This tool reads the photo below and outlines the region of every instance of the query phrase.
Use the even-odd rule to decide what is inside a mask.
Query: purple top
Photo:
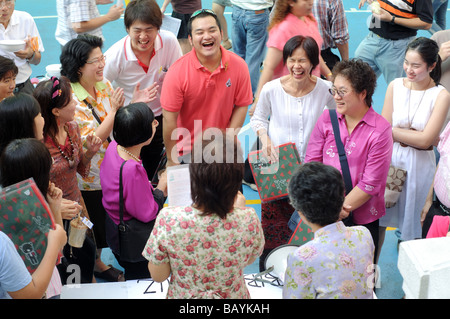
[[[123,181],[124,213],[124,220],[135,218],[143,222],[148,222],[156,218],[159,210],[159,206],[153,195],[153,188],[150,183],[146,172],[142,164],[132,160],[128,160],[124,166],[122,175]],[[120,168],[124,160],[119,155],[117,151],[117,142],[112,141],[107,148],[103,161],[100,167],[100,177],[103,196],[102,202],[105,209],[113,221],[118,225],[120,220],[119,213],[119,182]]]
[[[393,143],[391,125],[380,115],[375,112],[371,107],[349,136],[344,115],[337,113],[338,117],[341,139],[346,151],[353,186],[358,187],[366,193],[372,196],[366,203],[353,211],[353,219],[356,224],[363,225],[374,221],[385,215],[385,210],[384,194],[388,171],[390,166]],[[310,138],[305,157],[305,162],[317,161],[335,167],[342,172],[330,118],[329,111],[325,110],[317,122]]]

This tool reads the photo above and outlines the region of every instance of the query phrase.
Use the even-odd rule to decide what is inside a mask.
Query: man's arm
[[[235,129],[234,130],[236,135],[237,135],[245,120],[246,114],[248,109],[249,108],[244,106],[240,107],[239,106],[235,106],[230,119],[229,128]]]
[[[90,31],[100,27],[109,22],[119,19],[121,15],[124,11],[123,5],[118,6],[116,5],[112,5],[107,14],[92,19],[87,21],[78,22],[72,23],[73,30],[77,33],[82,33]]]
[[[330,31],[336,45],[341,56],[342,60],[349,60],[349,43],[348,45],[349,38],[348,25],[343,4],[343,1],[331,1],[330,4],[331,8],[330,9],[330,16],[329,18],[331,26],[331,30]]]
[[[341,59],[344,60],[349,60],[349,46],[347,41],[345,44],[336,44],[336,45],[341,56]]]
[[[395,17],[393,23],[406,27],[413,29],[420,29],[427,30],[431,28],[432,24],[424,21],[419,18],[420,17],[414,18],[409,18]],[[380,15],[373,13],[373,16],[385,22],[392,22],[393,16],[392,14],[391,14],[387,11],[381,8],[380,11]]]
[[[176,145],[177,143],[177,139],[175,134],[173,134],[177,127],[178,112],[173,112],[167,111],[163,108],[163,137],[164,143],[166,150],[167,162],[167,166],[173,166],[179,164],[178,159],[178,153]],[[172,136],[175,136],[175,139],[172,139]]]

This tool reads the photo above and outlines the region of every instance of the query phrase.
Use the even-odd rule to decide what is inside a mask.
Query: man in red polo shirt
[[[179,163],[178,155],[186,162],[194,143],[194,138],[203,131],[210,128],[216,128],[223,130],[230,128],[235,129],[235,135],[244,122],[248,106],[252,103],[252,91],[248,68],[244,60],[235,54],[221,47],[222,31],[217,17],[212,10],[203,9],[193,13],[188,24],[189,40],[193,49],[174,63],[169,70],[166,75],[161,95],[161,105],[163,109],[163,135],[169,166]],[[173,148],[177,145],[177,149]]]

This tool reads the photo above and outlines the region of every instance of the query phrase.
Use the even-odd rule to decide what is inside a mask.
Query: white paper
[[[168,199],[168,206],[188,206],[192,204],[192,201],[190,189],[190,183],[189,164],[183,164],[181,165],[171,166],[167,168]]]
[[[181,20],[170,16],[164,15],[163,18],[161,28],[163,30],[169,31],[173,33],[176,37],[178,34],[178,32],[181,24]]]
[[[161,283],[155,282],[150,278],[146,279],[134,280],[123,282],[115,282],[84,284],[70,284],[62,286],[61,299],[165,299],[166,297],[169,285],[169,280],[166,280]],[[252,299],[282,299],[282,287],[276,279],[267,274],[261,277],[257,274],[244,274],[245,282]],[[264,281],[259,281],[254,278],[259,278]]]

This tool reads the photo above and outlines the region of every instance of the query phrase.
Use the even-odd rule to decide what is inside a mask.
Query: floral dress
[[[339,298],[352,299],[373,299],[373,288],[374,270],[373,263],[374,245],[370,232],[363,226],[347,227],[340,221],[324,227],[315,232],[315,239],[301,246],[288,256],[283,289],[283,298],[288,299],[335,299]]]
[[[236,208],[223,219],[216,215],[201,215],[200,211],[190,206],[186,207],[169,207],[162,209],[156,220],[154,228],[142,255],[155,265],[170,263],[171,275],[167,298],[195,298],[204,299],[223,298],[246,299],[250,297],[243,275],[243,270],[252,257],[257,257],[261,254],[264,244],[264,239],[259,219],[253,208]]]

